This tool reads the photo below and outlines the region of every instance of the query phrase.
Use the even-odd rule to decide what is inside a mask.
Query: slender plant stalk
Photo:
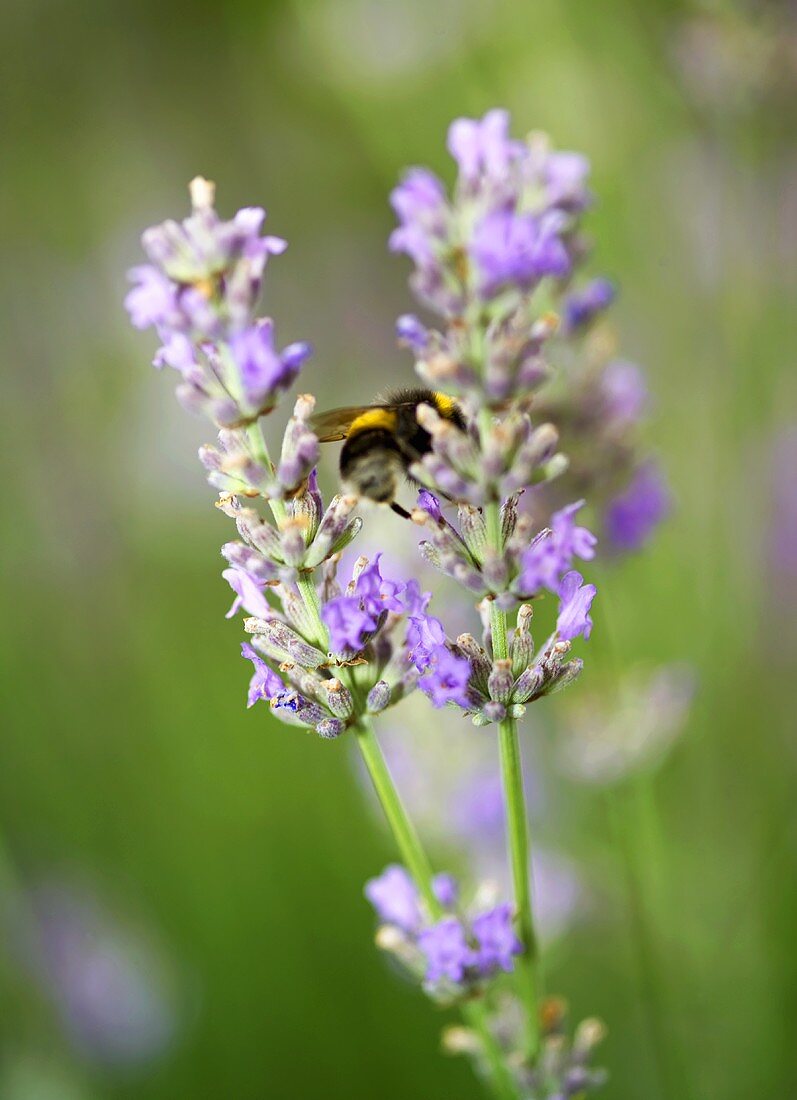
[[[410,871],[433,918],[437,919],[444,913],[433,891],[431,866],[415,829],[404,807],[370,723],[361,719],[355,728],[357,742],[381,805],[403,861]],[[462,1015],[479,1036],[497,1096],[504,1100],[515,1100],[519,1094],[514,1081],[506,1065],[501,1050],[488,1026],[484,1002],[474,1000],[462,1005]]]
[[[516,720],[507,717],[499,724],[499,748],[506,817],[507,850],[512,873],[518,932],[525,951],[517,958],[516,969],[521,995],[526,1007],[527,1045],[530,1058],[535,1061],[540,1041],[539,1002],[541,989],[539,950],[533,916],[530,870],[530,848],[528,818],[523,780],[521,755]],[[490,613],[493,655],[496,660],[508,659],[507,615],[492,601]],[[503,547],[500,506],[497,502],[488,502],[484,508],[489,545],[500,554]],[[492,420],[489,410],[483,410],[480,421],[482,437],[489,432]]]
[[[539,970],[539,951],[533,916],[530,874],[530,852],[528,818],[523,780],[521,755],[516,720],[506,717],[499,725],[499,748],[506,817],[506,828],[508,855],[511,866],[518,932],[525,951],[517,959],[516,967],[522,998],[526,1006],[527,1048],[532,1060],[536,1058],[540,1040],[539,1017],[539,1000],[541,989]],[[507,635],[506,613],[493,602],[491,606],[491,628],[493,652],[495,660],[507,659],[509,654]],[[486,508],[488,536],[493,547],[500,550],[502,543],[499,505],[491,502]]]
[[[432,917],[436,920],[442,916],[443,910],[434,893],[432,884],[433,874],[430,862],[414,826],[403,804],[369,720],[361,717],[354,728],[356,741],[402,860],[410,872]],[[498,1100],[520,1100],[518,1088],[507,1066],[501,1049],[488,1025],[486,1009],[483,1001],[475,1000],[461,1005],[464,1019],[478,1035],[490,1075],[490,1083]],[[317,592],[311,577],[301,576],[297,583],[297,588],[312,619],[316,635],[315,642],[326,644],[326,628],[321,619]],[[258,459],[273,468],[259,421],[248,429],[253,448]],[[341,668],[340,675],[357,699],[362,696],[353,669]],[[284,522],[288,512],[283,501],[268,500],[276,523]]]

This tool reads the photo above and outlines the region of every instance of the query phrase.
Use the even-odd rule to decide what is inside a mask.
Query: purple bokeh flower
[[[418,937],[418,944],[426,959],[426,980],[433,983],[445,979],[457,983],[462,982],[467,968],[475,963],[475,953],[469,945],[463,925],[457,918],[448,917],[421,931]]]
[[[546,157],[541,171],[548,203],[552,206],[571,211],[582,211],[592,200],[586,184],[590,169],[589,160],[581,154],[567,151],[550,152]]]
[[[511,904],[502,903],[474,918],[472,922],[472,932],[478,944],[477,963],[482,973],[489,974],[498,969],[510,972],[513,968],[513,957],[522,952],[523,946],[514,931]]]
[[[524,149],[522,142],[509,138],[510,117],[508,111],[501,109],[494,109],[487,112],[482,119],[461,118],[454,121],[449,128],[447,144],[449,151],[457,162],[462,182],[473,184],[482,174],[488,181],[500,183],[504,181],[512,163],[522,156]]]
[[[481,275],[481,293],[490,297],[505,284],[512,283],[526,289],[545,275],[564,277],[570,271],[570,258],[559,235],[564,225],[557,214],[539,217],[529,213],[519,214],[506,210],[497,210],[487,214],[475,227],[470,245],[470,253],[477,265]]]
[[[612,282],[605,278],[597,278],[590,281],[585,287],[569,294],[565,300],[563,309],[565,330],[569,333],[582,329],[591,323],[598,314],[606,310],[615,299],[616,291]]]
[[[367,881],[364,892],[367,899],[374,908],[380,921],[394,925],[408,932],[414,932],[420,926],[421,916],[418,901],[418,890],[413,880],[404,867],[392,863],[377,877]]]
[[[671,496],[661,469],[656,461],[649,461],[637,471],[627,489],[608,504],[604,518],[604,524],[607,540],[615,551],[627,552],[638,550],[645,544],[656,528],[668,516],[671,506]]]
[[[623,360],[614,360],[606,366],[601,379],[601,386],[603,401],[603,413],[611,419],[631,423],[638,421],[644,413],[649,401],[649,394],[643,373],[636,364]]]
[[[438,264],[438,250],[445,239],[448,211],[444,185],[432,172],[419,168],[408,170],[401,183],[391,192],[391,203],[399,219],[400,225],[392,233],[389,240],[391,251],[407,253],[420,269]]]
[[[444,908],[449,909],[456,905],[459,894],[459,886],[456,879],[451,875],[447,873],[440,873],[435,875],[432,881],[432,889],[438,901]]]
[[[583,576],[573,569],[563,577],[559,587],[560,600],[557,621],[557,632],[561,640],[568,641],[582,634],[588,640],[593,624],[589,611],[596,592],[596,587],[592,584],[583,585]]]
[[[148,264],[136,266],[129,271],[129,280],[135,284],[125,297],[124,302],[132,323],[136,328],[143,329],[153,326],[160,330],[178,329],[184,320],[177,304],[177,289],[164,273],[154,266]]]
[[[91,890],[79,883],[51,878],[31,890],[29,920],[18,932],[31,968],[55,1006],[59,1021],[70,1043],[85,1058],[106,1066],[124,1067],[145,1064],[162,1054],[173,1040],[177,1026],[173,991],[174,977],[165,958],[148,936],[110,914]]]

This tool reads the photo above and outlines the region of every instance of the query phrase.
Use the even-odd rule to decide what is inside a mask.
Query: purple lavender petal
[[[406,638],[410,658],[418,671],[424,671],[428,668],[431,661],[431,655],[444,644],[446,638],[444,628],[440,620],[431,616],[421,615],[410,615]]]
[[[612,303],[616,295],[614,284],[606,278],[595,278],[580,290],[572,292],[565,300],[563,310],[565,331],[571,333],[583,328],[590,324],[598,314],[606,310]]]
[[[377,619],[371,614],[362,608],[360,599],[355,596],[338,596],[328,601],[322,608],[321,617],[329,632],[329,644],[332,651],[338,653],[349,651],[357,652],[363,648],[365,636],[377,629]]]
[[[560,277],[567,275],[570,269],[570,260],[566,249],[559,236],[562,225],[557,216],[540,218],[530,213],[519,214],[503,209],[490,212],[477,223],[470,244],[470,253],[481,274],[481,293],[488,298],[507,284],[514,283],[524,290],[545,275]]]
[[[462,180],[473,183],[482,172],[490,181],[498,183],[505,181],[511,165],[523,152],[522,143],[509,138],[510,117],[506,110],[492,109],[479,120],[463,118],[455,120],[449,128],[447,146],[457,163]]]
[[[254,672],[249,684],[247,706],[251,707],[260,699],[269,700],[276,697],[285,690],[285,685],[278,675],[270,669],[258,653],[245,641],[241,646],[241,653],[247,659],[253,662]]]
[[[466,969],[474,963],[475,959],[474,953],[468,944],[463,926],[458,919],[451,917],[442,920],[422,931],[418,937],[418,945],[427,959],[426,981],[434,983],[445,978],[457,984],[464,979]]]
[[[269,619],[273,617],[273,611],[264,594],[265,582],[255,577],[247,571],[237,567],[232,567],[221,572],[236,594],[236,597],[225,617],[232,618],[242,606],[247,614],[261,618]]]
[[[477,964],[483,975],[488,975],[498,969],[510,972],[514,966],[513,957],[523,951],[523,945],[516,935],[513,927],[512,908],[509,903],[504,903],[476,916],[472,922],[472,932],[478,943]]]
[[[129,279],[135,284],[125,297],[124,302],[132,323],[136,328],[143,329],[152,326],[168,331],[180,325],[182,316],[177,304],[177,288],[159,269],[151,264],[135,266],[128,273]]]
[[[394,925],[408,932],[413,932],[420,926],[421,916],[418,902],[419,894],[414,882],[404,867],[393,863],[386,868],[381,875],[368,881],[363,892],[375,910],[380,921]]]
[[[470,663],[467,658],[458,656],[445,646],[439,646],[429,654],[429,662],[423,675],[419,678],[418,685],[427,695],[434,706],[439,708],[451,703],[467,709],[472,705],[468,693],[468,687],[471,671]]]
[[[445,908],[451,909],[456,905],[459,894],[459,886],[457,880],[451,875],[447,873],[440,873],[435,875],[432,881],[432,889],[439,903]]]
[[[583,585],[583,579],[581,574],[574,570],[569,572],[563,577],[559,589],[560,602],[557,623],[557,632],[561,640],[571,640],[583,633],[585,640],[589,638],[593,624],[589,611],[597,589],[593,584]]]

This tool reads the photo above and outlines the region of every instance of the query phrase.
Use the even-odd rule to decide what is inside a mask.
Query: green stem
[[[527,1046],[530,1057],[536,1059],[540,1041],[539,1004],[541,984],[539,973],[539,951],[533,916],[530,870],[530,852],[528,818],[523,780],[522,763],[516,720],[506,717],[499,725],[499,748],[506,817],[507,844],[511,868],[519,937],[525,949],[517,962],[517,976],[526,1010]],[[506,659],[508,652],[506,633],[506,615],[493,602],[491,609],[491,622],[494,659]]]
[[[499,725],[499,748],[506,817],[507,845],[512,874],[518,933],[524,948],[516,967],[518,982],[526,1010],[527,1048],[531,1059],[536,1060],[540,1042],[539,1002],[541,987],[539,951],[533,916],[530,870],[530,848],[528,818],[523,780],[522,763],[516,720],[506,717]],[[507,615],[492,601],[490,609],[493,660],[508,660]],[[489,545],[500,554],[503,546],[500,506],[496,501],[485,505],[485,519]],[[480,427],[483,436],[489,432],[492,416],[486,409],[482,416]]]
[[[360,751],[367,768],[378,798],[402,858],[418,887],[433,919],[438,919],[442,916],[443,910],[433,891],[431,866],[415,829],[406,812],[370,723],[361,719],[354,728]]]
[[[402,802],[370,723],[361,718],[354,727],[357,743],[403,862],[409,870],[434,920],[440,919],[444,911],[434,893],[432,868],[422,844]],[[488,1025],[486,1008],[483,1001],[473,1000],[462,1005],[463,1016],[478,1035],[496,1093],[503,1100],[516,1100],[519,1094],[502,1052]]]

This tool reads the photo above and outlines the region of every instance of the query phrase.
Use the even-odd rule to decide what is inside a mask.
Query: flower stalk
[[[530,875],[530,850],[528,818],[523,780],[521,753],[516,720],[507,716],[499,724],[499,752],[505,805],[507,849],[511,870],[519,936],[524,949],[517,961],[518,983],[525,1008],[527,1049],[531,1062],[536,1061],[539,1045],[539,1005],[540,995],[538,942],[534,924]],[[509,655],[507,640],[507,614],[493,601],[490,607],[490,620],[493,652],[495,660],[506,660]],[[491,502],[486,507],[488,537],[496,552],[502,551],[500,512],[497,503]]]

